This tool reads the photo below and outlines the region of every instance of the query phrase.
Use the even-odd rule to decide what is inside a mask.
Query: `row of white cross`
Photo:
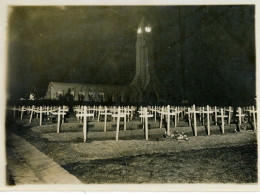
[[[62,107],[42,106],[36,106],[32,105],[34,106],[23,106],[16,108],[15,106],[13,107],[8,108],[8,109],[13,111],[13,117],[15,117],[17,111],[21,112],[21,121],[23,118],[24,112],[28,112],[30,115],[29,123],[30,122],[31,124],[33,116],[36,114],[37,119],[39,116],[39,123],[40,127],[42,125],[43,117],[44,114],[48,116],[51,114],[52,115],[57,115],[58,120],[57,121],[57,133],[59,133],[60,127],[60,123],[64,123],[64,120],[66,113],[69,110],[68,107],[63,105]]]
[[[191,119],[193,118],[194,135],[197,136],[197,115],[199,115],[199,119],[204,126],[206,120],[207,122],[207,131],[210,136],[210,116],[214,115],[215,126],[217,123],[217,119],[221,117],[221,129],[224,134],[224,119],[228,117],[228,123],[229,125],[231,120],[233,109],[232,107],[225,108],[209,107],[211,106],[201,107],[195,107],[195,104],[191,107],[174,107],[169,105],[166,107],[162,106],[162,107],[156,106],[140,107],[140,110],[138,112],[142,122],[143,122],[143,127],[145,130],[145,137],[148,141],[148,118],[154,117],[154,120],[156,123],[157,115],[160,117],[160,128],[162,128],[162,122],[166,115],[167,129],[167,135],[170,135],[170,127],[171,117],[174,117],[174,124],[176,128],[179,121],[179,117],[187,115],[188,119],[189,126],[191,126]],[[124,130],[126,130],[126,121],[132,119],[135,111],[136,111],[136,107],[130,106],[120,107],[104,107],[100,106],[96,107],[84,106],[75,106],[74,109],[76,116],[79,120],[83,120],[83,127],[84,141],[86,141],[87,125],[87,118],[90,117],[94,118],[96,116],[98,121],[100,121],[100,116],[104,116],[104,130],[106,133],[107,125],[107,116],[111,116],[114,122],[117,117],[116,138],[118,141],[120,119],[123,118],[124,120]],[[23,106],[18,108],[14,107],[7,108],[14,111],[14,118],[15,116],[15,111],[21,111],[21,120],[23,117],[23,112],[28,111],[30,114],[30,123],[32,120],[33,114],[36,113],[38,119],[38,113],[40,116],[40,127],[42,124],[42,115],[44,114],[49,115],[50,113],[53,115],[57,115],[58,119],[57,126],[57,133],[59,133],[60,125],[60,121],[62,117],[62,123],[64,123],[64,117],[68,111],[68,107],[64,106],[60,107],[39,106],[39,107],[34,106],[28,107]],[[256,115],[257,111],[255,110],[254,106],[251,107],[237,108],[237,115],[240,126],[242,123],[242,119],[245,115],[246,111],[253,118],[254,128],[256,131]],[[224,115],[227,113],[229,115]],[[204,118],[205,114],[207,116]]]
[[[212,108],[207,105],[206,108],[202,107],[196,108],[194,104],[192,107],[188,107],[187,110],[183,107],[176,107],[174,108],[169,105],[165,108],[166,107],[148,107],[148,111],[147,110],[147,109],[141,107],[139,113],[140,113],[140,117],[145,118],[145,124],[146,139],[148,139],[148,122],[147,118],[152,117],[154,116],[155,122],[157,117],[157,112],[160,116],[160,128],[162,128],[162,122],[165,114],[167,117],[167,135],[170,135],[170,117],[174,115],[174,119],[175,127],[176,127],[181,113],[189,115],[188,116],[189,126],[191,126],[191,119],[193,114],[194,123],[193,128],[194,126],[194,133],[196,137],[197,135],[197,126],[196,115],[199,114],[200,120],[202,120],[204,126],[205,119],[204,121],[204,115],[206,115],[207,121],[207,132],[209,136],[210,134],[210,115],[214,113],[215,121],[216,126],[217,124],[217,118],[221,118],[221,128],[223,135],[225,131],[224,128],[225,123],[224,119],[228,117],[228,124],[230,124],[231,119],[233,110],[232,107],[226,108],[217,108],[216,106]],[[256,115],[257,111],[255,110],[254,106],[248,108],[244,108],[243,110],[253,116],[254,129],[256,130]],[[236,116],[238,117],[239,121],[239,125],[243,124],[242,123],[242,119],[245,115],[240,107],[238,107]],[[149,110],[151,113],[155,113],[153,115],[148,113]],[[228,115],[225,115],[225,112],[228,112]]]
[[[117,109],[114,105],[114,107],[103,107],[99,106],[98,108],[83,106],[74,109],[75,113],[76,111],[76,116],[79,120],[83,119],[83,126],[84,142],[86,142],[87,122],[87,118],[90,117],[94,118],[95,113],[97,113],[98,121],[99,123],[100,119],[100,116],[103,115],[104,117],[104,132],[106,132],[107,126],[107,116],[112,116],[114,122],[115,120],[115,118],[117,118],[116,135],[116,140],[118,140],[119,134],[120,119],[123,118],[124,120],[124,132],[126,129],[126,122],[128,118],[128,121],[133,118],[134,110],[135,112],[136,108],[127,106],[128,107],[120,107],[120,105]]]

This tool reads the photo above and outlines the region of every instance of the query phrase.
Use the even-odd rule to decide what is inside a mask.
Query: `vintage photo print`
[[[254,191],[259,190],[258,128],[257,63],[258,49],[258,7],[255,1],[242,1],[238,3],[231,1],[212,2],[208,1],[187,1],[175,3],[164,1],[109,2],[77,1],[52,2],[4,1],[2,8],[1,20],[2,43],[3,91],[1,119],[2,145],[2,187],[7,190],[34,190],[135,191]]]

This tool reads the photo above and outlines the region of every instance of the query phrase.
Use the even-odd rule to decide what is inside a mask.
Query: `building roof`
[[[58,90],[59,88],[60,90],[69,89],[70,87],[71,91],[82,91],[105,92],[112,92],[124,90],[123,89],[127,86],[123,85],[112,85],[92,84],[74,83],[70,83],[54,82],[50,82],[49,85],[49,87],[52,87]]]

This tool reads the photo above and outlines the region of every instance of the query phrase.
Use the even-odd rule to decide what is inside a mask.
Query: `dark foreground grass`
[[[257,183],[257,154],[256,145],[251,144],[242,146],[213,149],[208,149],[185,152],[163,155],[146,155],[131,157],[125,157],[102,160],[94,160],[86,162],[82,161],[77,163],[67,164],[63,166],[66,169],[71,173],[79,178],[83,183]]]
[[[61,135],[55,135],[39,131],[35,132],[28,127],[21,125],[13,124],[9,130],[11,130],[25,139],[54,160],[84,183],[123,183],[127,184],[148,183],[257,183],[257,146],[255,141],[250,140],[246,141],[245,133],[240,138],[239,134],[231,134],[216,136],[202,137],[192,137],[189,142],[165,142],[159,141],[158,143],[165,145],[169,147],[177,143],[178,147],[187,147],[195,142],[201,144],[208,141],[218,148],[210,147],[212,148],[191,149],[178,152],[167,152],[159,154],[133,155],[134,151],[126,153],[130,156],[118,157],[107,159],[102,159],[90,160],[86,154],[78,151],[72,147],[75,143],[61,141]],[[114,142],[107,142],[107,146],[103,141],[96,147],[95,143],[83,144],[88,146],[85,151],[90,150],[97,154],[104,145],[103,153],[107,153],[110,148],[106,149],[106,147],[112,147],[113,151],[117,150],[116,144],[109,145]],[[223,139],[227,138],[228,135],[231,140],[237,139],[237,145],[231,145],[227,147],[223,147],[218,143],[223,143]],[[137,148],[141,149],[144,142],[140,141],[133,141]],[[57,141],[51,141],[45,138],[48,135]],[[67,135],[73,141],[72,133]],[[129,145],[121,143],[121,146],[129,147]],[[150,145],[146,147],[156,147],[156,143],[154,146]],[[77,145],[82,145],[80,141]],[[152,151],[157,148],[151,148]]]

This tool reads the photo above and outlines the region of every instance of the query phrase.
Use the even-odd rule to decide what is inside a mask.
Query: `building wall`
[[[77,101],[81,99],[83,101],[92,101],[96,102],[109,101],[115,102],[120,100],[119,99],[124,102],[123,95],[123,91],[125,87],[126,86],[116,85],[100,85],[88,84],[66,83],[62,83],[50,82],[45,96],[45,99],[52,99],[57,100],[65,96],[68,92],[70,88],[71,92],[71,93],[75,101]]]

